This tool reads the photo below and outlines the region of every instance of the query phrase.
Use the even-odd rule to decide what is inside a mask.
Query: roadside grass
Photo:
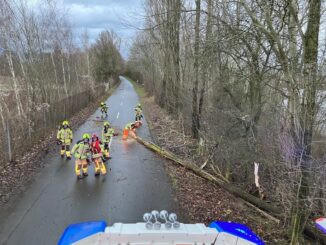
[[[142,98],[146,97],[147,93],[145,90],[144,86],[141,85],[129,77],[128,76],[124,76],[126,79],[132,83],[134,87],[136,92],[140,98]]]

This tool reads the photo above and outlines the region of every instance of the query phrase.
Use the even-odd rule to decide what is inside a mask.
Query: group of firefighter
[[[104,163],[111,158],[110,153],[110,146],[113,137],[118,135],[107,120],[104,122],[100,140],[97,134],[92,134],[84,133],[81,140],[77,141],[70,152],[70,146],[73,141],[73,132],[67,120],[64,120],[57,133],[57,144],[61,146],[60,154],[63,159],[66,156],[67,161],[71,159],[71,154],[73,154],[75,158],[75,171],[78,180],[88,176],[88,166],[92,163],[94,164],[95,172],[95,176],[106,175],[107,171]],[[126,140],[129,134],[135,137],[135,129],[141,126],[142,112],[142,107],[139,103],[135,108],[135,122],[127,124],[123,131],[123,139]],[[105,102],[101,102],[100,108],[101,110],[101,117],[106,116],[107,118],[108,108]]]

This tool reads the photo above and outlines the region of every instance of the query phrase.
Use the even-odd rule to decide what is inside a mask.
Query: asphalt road
[[[45,159],[46,165],[42,171],[36,175],[35,180],[29,184],[27,190],[8,207],[0,210],[0,244],[56,244],[65,227],[72,223],[104,219],[110,224],[117,222],[141,222],[143,213],[155,209],[173,211],[176,207],[173,198],[172,190],[164,169],[164,161],[131,138],[126,141],[121,140],[122,133],[121,131],[125,124],[134,120],[134,108],[138,101],[138,97],[132,85],[128,80],[121,78],[121,84],[107,101],[109,112],[108,119],[113,127],[120,130],[120,135],[114,138],[111,147],[111,154],[112,158],[107,165],[109,170],[108,175],[95,178],[93,165],[89,169],[89,176],[77,182],[74,170],[74,158],[70,161],[62,160],[58,154],[49,154]],[[78,140],[84,132],[100,134],[103,123],[97,121],[100,114],[98,109],[79,129],[74,132],[74,141]],[[142,138],[152,140],[145,119],[143,126],[137,132]]]

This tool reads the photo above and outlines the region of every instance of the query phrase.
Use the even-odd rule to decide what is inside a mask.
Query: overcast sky
[[[77,35],[83,32],[87,29],[92,42],[94,42],[100,32],[106,29],[115,31],[122,39],[121,54],[127,59],[129,48],[136,31],[135,27],[141,27],[142,23],[143,9],[143,0],[61,0],[63,6],[67,9],[70,14],[72,23],[74,30]]]

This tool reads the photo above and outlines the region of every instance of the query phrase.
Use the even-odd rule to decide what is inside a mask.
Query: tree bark
[[[309,186],[311,157],[311,147],[316,111],[316,97],[317,69],[318,47],[318,43],[321,12],[321,0],[311,0],[309,3],[309,9],[307,29],[304,38],[304,72],[303,76],[304,80],[304,92],[302,100],[301,112],[300,119],[301,123],[299,143],[297,141],[298,150],[302,152],[302,159],[298,160],[300,165],[301,175],[302,173],[301,182],[298,188],[298,199],[293,208],[292,215],[292,227],[291,244],[298,244],[301,232],[304,228],[304,225],[309,214],[308,209]]]
[[[192,129],[193,137],[197,139],[199,138],[200,123],[199,119],[198,106],[198,98],[199,76],[199,53],[200,31],[200,18],[201,0],[195,0],[196,4],[196,10],[195,29],[195,33],[194,54],[194,80],[192,92],[192,97],[193,95],[192,102]]]
[[[200,92],[199,103],[198,107],[199,123],[200,121],[202,116],[204,101],[204,99],[206,95],[206,87],[208,76],[209,71],[210,73],[211,61],[212,60],[208,60],[203,64],[202,79],[202,86]],[[204,57],[209,57],[210,46],[209,42],[211,41],[212,27],[212,0],[208,0],[207,5],[207,16],[206,33],[205,42]]]
[[[180,33],[180,29],[181,7],[181,0],[173,0],[173,11],[172,24],[172,28],[171,33],[172,31],[171,39],[172,51],[173,69],[174,77],[173,75],[174,80],[173,82],[174,86],[173,90],[174,104],[172,110],[175,114],[179,112],[180,102],[180,59],[180,43],[179,39]]]

